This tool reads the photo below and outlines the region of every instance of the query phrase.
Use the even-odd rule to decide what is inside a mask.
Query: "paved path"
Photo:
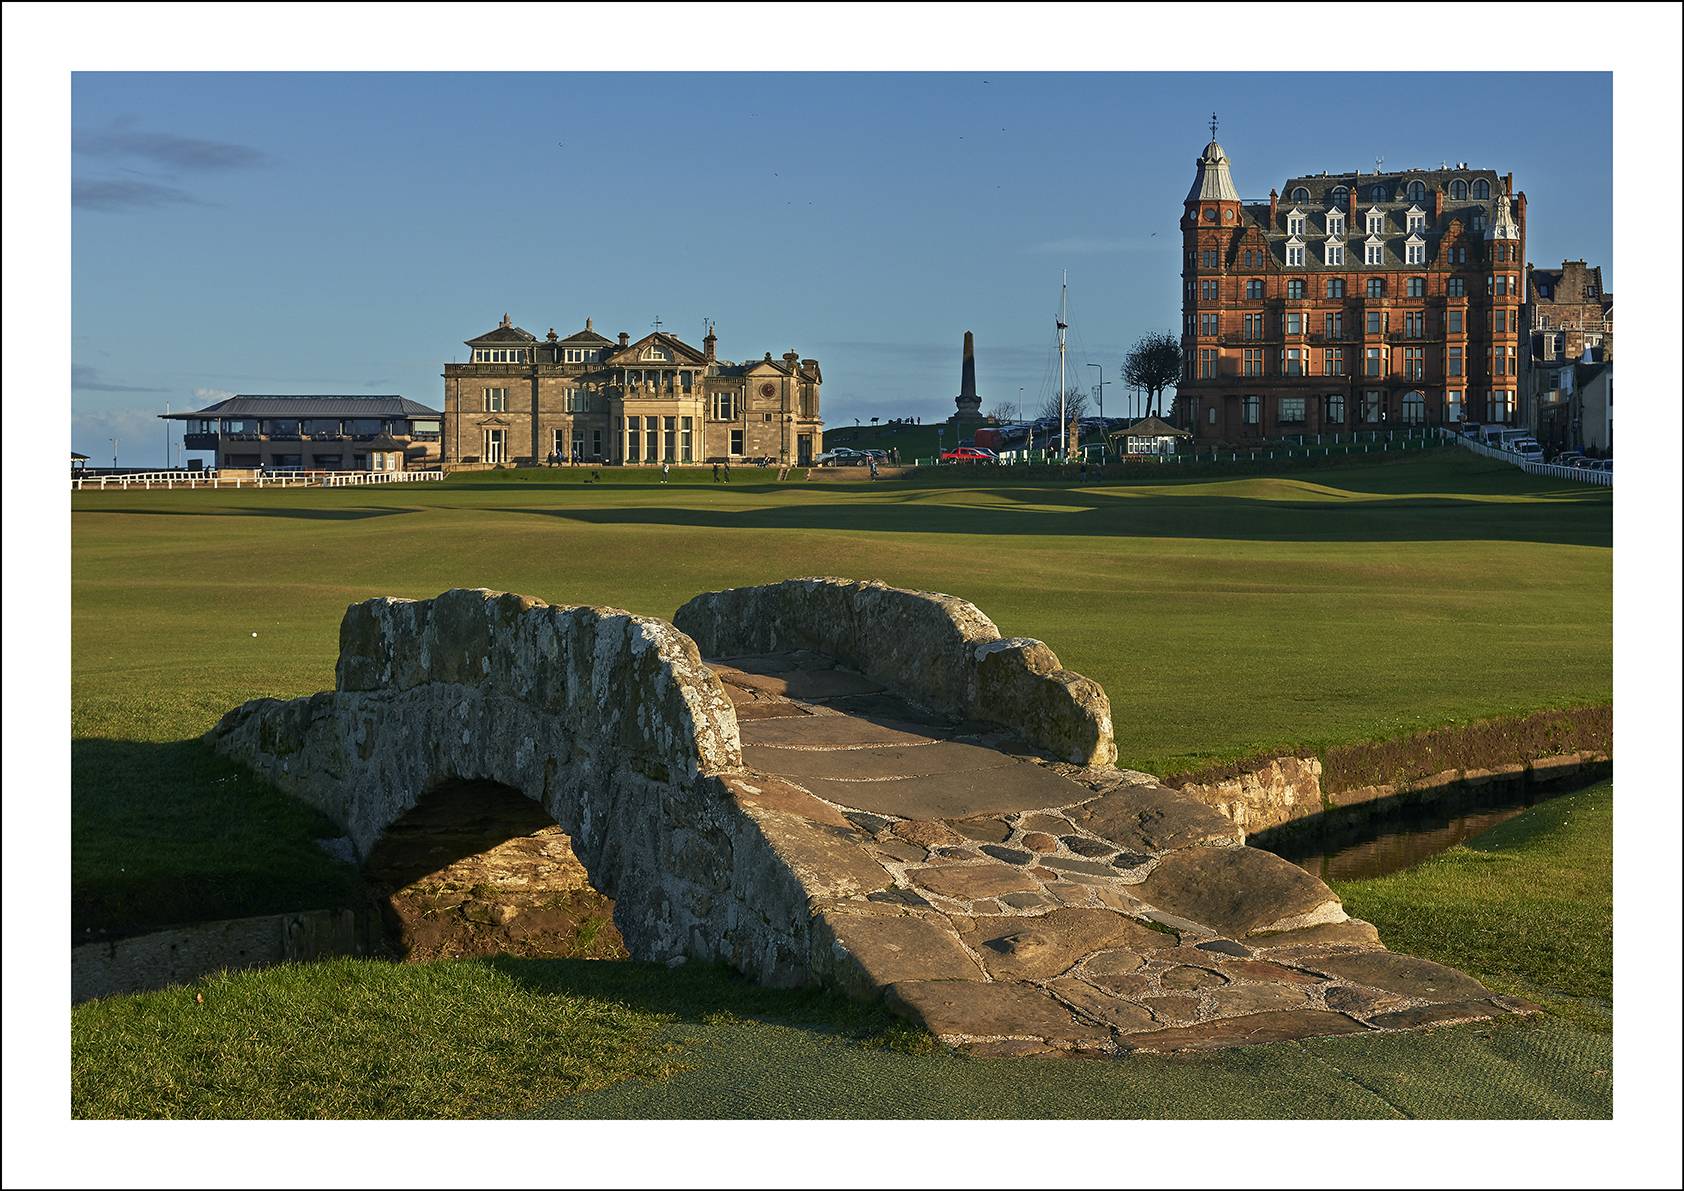
[[[1348,917],[1324,883],[1279,856],[1241,845],[1225,817],[1137,772],[1079,767],[1046,759],[982,725],[938,721],[824,655],[797,653],[710,661],[736,707],[747,777],[732,782],[737,799],[748,806],[803,818],[859,852],[854,893],[820,906],[843,986],[887,1002],[950,1043],[981,1053],[1179,1051],[1479,1020],[1533,1009],[1449,968],[1384,950],[1372,925]]]

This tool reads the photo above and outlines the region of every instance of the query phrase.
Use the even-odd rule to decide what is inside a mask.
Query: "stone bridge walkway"
[[[710,661],[737,710],[744,772],[726,780],[739,804],[766,822],[790,814],[859,849],[853,896],[814,900],[822,930],[830,932],[836,982],[860,994],[875,994],[949,1043],[980,1053],[1178,1051],[1479,1020],[1532,1009],[1442,965],[1385,951],[1372,925],[1348,918],[1331,889],[1289,861],[1241,844],[1226,818],[1139,773],[1050,761],[986,725],[940,721],[824,655],[798,652]],[[835,870],[835,855],[817,866]]]

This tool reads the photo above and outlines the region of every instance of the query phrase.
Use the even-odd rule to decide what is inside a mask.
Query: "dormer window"
[[[1421,181],[1416,180],[1409,183],[1407,189],[1407,197],[1409,201],[1416,203],[1424,201],[1426,196],[1425,186]]]
[[[1484,231],[1486,224],[1486,219],[1483,212],[1476,212],[1472,218],[1472,230],[1477,231]]]
[[[1414,265],[1425,264],[1425,240],[1419,235],[1412,235],[1405,241],[1405,263]]]
[[[1425,213],[1418,207],[1412,207],[1406,214],[1406,230],[1412,233],[1425,231]]]
[[[564,363],[590,363],[597,362],[600,357],[600,349],[566,348],[564,352]]]
[[[1373,185],[1370,190],[1370,199],[1374,202],[1383,202],[1388,200],[1388,191],[1386,186],[1382,185]]]
[[[519,363],[526,362],[528,354],[526,349],[486,349],[481,348],[472,350],[472,363]]]
[[[1331,236],[1342,236],[1345,231],[1345,213],[1341,210],[1330,210],[1326,217],[1326,231]]]
[[[1350,191],[1348,187],[1342,185],[1334,187],[1331,193],[1331,203],[1341,208],[1345,207],[1349,204]]]
[[[1303,203],[1309,201],[1309,193],[1307,189],[1303,187],[1297,187],[1292,191],[1291,200],[1296,203]]]
[[[1473,188],[1473,198],[1480,200],[1488,200],[1490,197],[1490,186],[1488,181],[1482,179],[1475,182]]]
[[[1326,243],[1325,248],[1324,261],[1327,266],[1342,266],[1345,262],[1345,244],[1337,238],[1330,238]]]
[[[1451,184],[1450,190],[1451,198],[1459,201],[1468,199],[1468,185],[1463,179],[1456,179]]]
[[[1384,242],[1378,238],[1370,238],[1365,243],[1365,252],[1364,263],[1368,265],[1382,265],[1384,261]]]
[[[1381,210],[1371,208],[1366,213],[1366,231],[1371,236],[1381,235],[1384,231],[1385,215]]]
[[[1305,228],[1305,215],[1296,208],[1287,214],[1286,221],[1287,232],[1292,236],[1300,236],[1304,234]]]
[[[1295,236],[1287,241],[1285,248],[1285,264],[1290,267],[1302,267],[1304,263],[1304,243]]]

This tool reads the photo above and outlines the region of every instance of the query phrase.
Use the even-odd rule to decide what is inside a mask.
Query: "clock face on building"
[[[769,381],[761,385],[760,390],[760,394],[764,397],[770,397],[774,395],[776,391],[775,385]]]

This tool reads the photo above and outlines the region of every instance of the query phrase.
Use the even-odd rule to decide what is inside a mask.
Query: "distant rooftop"
[[[291,395],[255,394],[233,396],[196,411],[159,415],[173,420],[206,418],[440,418],[440,412],[398,395]]]

